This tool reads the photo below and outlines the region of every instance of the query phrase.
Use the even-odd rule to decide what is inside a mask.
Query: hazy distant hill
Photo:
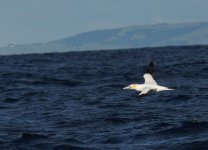
[[[9,54],[32,53],[55,52],[75,51],[86,50],[114,49],[145,47],[165,46],[172,45],[187,45],[204,44],[208,44],[208,22],[202,22],[198,23],[192,23],[170,24],[164,24],[132,26],[125,27],[113,29],[99,30],[78,34],[74,36],[65,38],[58,40],[52,41],[45,43],[40,43],[20,45],[14,45],[0,48],[0,54]]]

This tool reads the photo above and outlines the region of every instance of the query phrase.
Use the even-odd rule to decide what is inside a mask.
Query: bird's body
[[[170,90],[174,90],[167,87],[158,85],[151,74],[148,72],[149,73],[145,73],[143,77],[144,77],[145,81],[145,83],[143,84],[131,84],[123,89],[130,89],[142,92],[138,95],[144,95],[152,91],[157,92]],[[152,65],[153,65],[152,61],[151,64]]]
[[[131,89],[133,89],[137,91],[142,91],[146,89],[150,89],[148,90],[158,92],[168,90],[173,90],[166,87],[158,85],[144,84],[131,84],[130,87],[131,85]]]

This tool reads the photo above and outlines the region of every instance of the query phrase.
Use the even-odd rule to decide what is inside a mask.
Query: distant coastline
[[[169,24],[165,23],[152,25],[145,25],[131,26],[119,28],[98,30],[84,33],[78,34],[74,36],[48,42],[44,43],[20,44],[22,45],[9,44],[4,47],[0,47],[0,55],[20,54],[41,53],[59,52],[78,51],[101,50],[126,49],[132,48],[155,47],[171,46],[194,45],[208,45],[208,22],[197,22],[193,23],[187,23]]]
[[[208,49],[208,45],[182,45],[180,46],[166,46],[150,47],[134,48],[129,48],[117,49],[113,49],[109,50],[111,49],[104,50],[106,49],[95,50],[91,50],[75,51],[58,52],[46,52],[32,53],[16,54],[8,54],[0,55],[0,56],[4,57],[2,56],[8,57],[6,56],[11,56],[28,55],[48,55],[53,54],[70,53],[89,53],[111,51],[130,51],[128,50],[133,51],[146,51],[151,50],[149,51],[166,50],[174,50],[178,49],[176,50],[184,49],[193,50],[198,49],[196,50],[201,49]]]

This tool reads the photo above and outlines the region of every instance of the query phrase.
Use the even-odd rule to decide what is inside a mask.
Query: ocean
[[[78,52],[20,55],[0,56],[0,150],[115,150],[191,150],[208,149],[208,46],[176,46],[174,47],[166,47],[134,49]],[[123,90],[122,88],[132,83],[144,83],[143,75],[148,63],[152,60],[155,65],[155,74],[158,84],[176,89],[173,91],[168,91],[150,94],[140,98],[138,92],[131,90]]]

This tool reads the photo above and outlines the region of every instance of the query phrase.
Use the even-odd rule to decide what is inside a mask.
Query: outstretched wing
[[[139,93],[140,97],[142,95],[148,94],[146,93],[150,92],[150,89],[146,88],[145,89],[144,88],[140,94]]]
[[[145,84],[156,85],[157,85],[156,81],[154,80],[151,74],[147,73],[146,72],[143,76],[145,81]]]
[[[154,65],[153,61],[150,61],[149,65],[147,66],[146,71],[145,73],[149,73],[153,78],[154,79],[155,79],[155,75],[154,71],[155,73],[154,69]]]

